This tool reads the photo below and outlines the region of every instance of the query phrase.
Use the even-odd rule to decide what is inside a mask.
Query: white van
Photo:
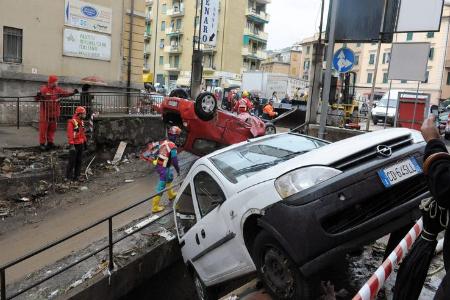
[[[386,92],[382,98],[378,102],[376,106],[372,110],[372,119],[374,124],[376,125],[379,123],[385,123],[394,126],[395,120],[395,115],[397,110],[399,93],[405,92],[400,90],[391,90],[390,93]]]

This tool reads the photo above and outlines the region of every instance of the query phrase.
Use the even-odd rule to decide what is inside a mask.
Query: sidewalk
[[[34,147],[39,146],[38,137],[38,130],[31,126],[21,126],[19,130],[13,126],[0,126],[0,148],[11,148],[30,147]],[[59,126],[55,136],[55,145],[61,145],[67,142],[65,128]]]

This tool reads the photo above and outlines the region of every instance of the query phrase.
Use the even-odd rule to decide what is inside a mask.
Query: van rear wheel
[[[218,299],[218,295],[215,289],[213,288],[206,287],[206,286],[203,282],[195,270],[193,274],[194,283],[197,295],[199,300],[214,300]]]

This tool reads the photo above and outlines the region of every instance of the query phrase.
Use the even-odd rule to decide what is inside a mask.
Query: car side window
[[[199,172],[194,178],[195,193],[196,193],[198,204],[202,218],[226,200],[225,196],[222,190],[218,184],[208,173],[204,172]]]
[[[196,217],[190,185],[188,185],[182,193],[175,207],[175,211],[176,215],[178,231],[180,238],[186,234],[197,222]]]

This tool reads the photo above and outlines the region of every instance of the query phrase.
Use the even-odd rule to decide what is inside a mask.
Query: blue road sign
[[[342,48],[335,52],[333,59],[333,65],[334,69],[338,71],[340,73],[347,73],[351,71],[353,69],[355,61],[355,56],[354,52],[350,49],[346,48]]]

